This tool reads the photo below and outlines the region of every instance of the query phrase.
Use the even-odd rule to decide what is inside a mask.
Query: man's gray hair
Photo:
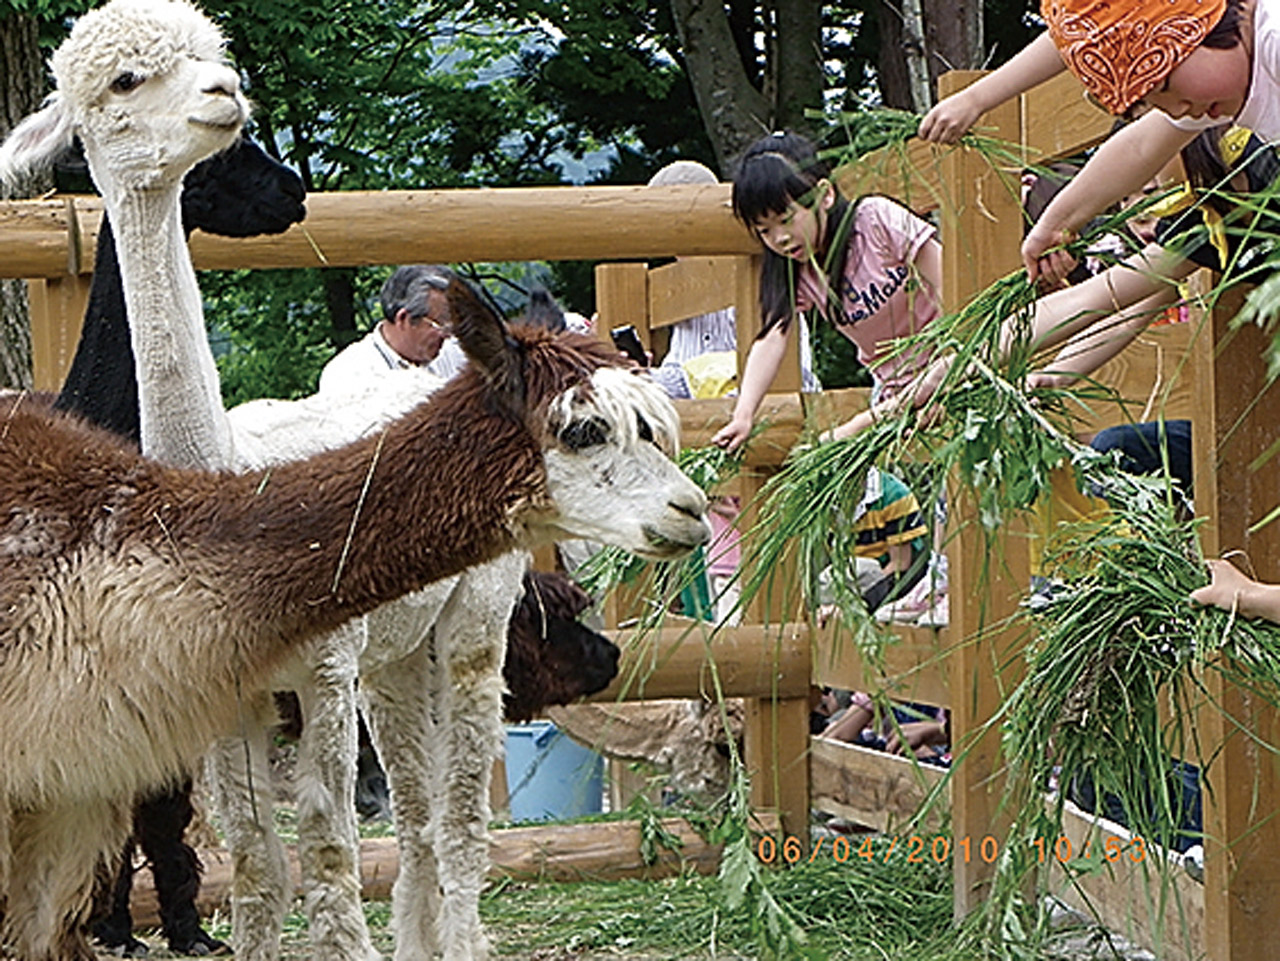
[[[432,290],[444,291],[451,281],[458,279],[454,271],[443,265],[433,264],[404,265],[396,269],[384,284],[380,294],[380,301],[384,316],[389,321],[393,321],[400,309],[405,309],[411,318],[417,319],[429,315],[429,296]]]

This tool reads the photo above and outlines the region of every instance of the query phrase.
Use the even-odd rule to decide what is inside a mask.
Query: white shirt
[[[369,334],[342,350],[327,363],[321,372],[318,391],[325,392],[357,390],[371,378],[392,370],[422,367],[444,380],[452,378],[467,362],[467,357],[454,337],[446,338],[436,359],[424,365],[414,364],[397,353],[386,341],[378,324]]]

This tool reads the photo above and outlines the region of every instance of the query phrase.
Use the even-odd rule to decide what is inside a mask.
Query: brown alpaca
[[[601,536],[650,557],[674,557],[709,538],[703,495],[649,441],[673,440],[674,413],[654,398],[655,388],[614,367],[613,352],[588,339],[505,327],[460,283],[449,290],[452,312],[473,366],[412,413],[366,441],[307,460],[247,475],[179,470],[148,462],[104,434],[20,399],[0,405],[0,850],[0,876],[7,892],[3,936],[6,947],[27,961],[93,958],[79,931],[89,902],[92,863],[115,855],[127,834],[129,802],[138,790],[177,775],[218,733],[233,730],[241,698],[269,683],[276,668],[304,642],[394,598],[513,549],[564,536]]]

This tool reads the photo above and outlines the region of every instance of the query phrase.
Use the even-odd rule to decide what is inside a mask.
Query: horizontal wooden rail
[[[679,697],[712,697],[715,690],[710,672],[712,656],[725,696],[773,698],[808,697],[809,687],[809,630],[806,624],[789,624],[777,626],[745,625],[719,631],[707,643],[702,632],[710,633],[712,627],[671,616],[665,626],[639,637],[624,629],[610,633],[623,652],[617,677],[609,687],[588,699],[597,701],[646,700]]]
[[[191,238],[192,259],[198,269],[333,267],[420,262],[457,262],[580,259],[628,259],[683,255],[728,255],[757,253],[760,244],[731,216],[729,184],[677,186],[655,189],[640,186],[515,188],[319,193],[307,197],[307,220],[278,236],[233,239],[196,233]],[[0,203],[0,278],[55,278],[90,270],[102,211],[100,198],[80,196]]]

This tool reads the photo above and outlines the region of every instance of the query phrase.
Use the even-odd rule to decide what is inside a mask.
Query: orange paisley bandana
[[[1221,17],[1227,0],[1042,0],[1041,12],[1064,63],[1098,101],[1113,114],[1121,114],[1164,80],[1200,43]]]

